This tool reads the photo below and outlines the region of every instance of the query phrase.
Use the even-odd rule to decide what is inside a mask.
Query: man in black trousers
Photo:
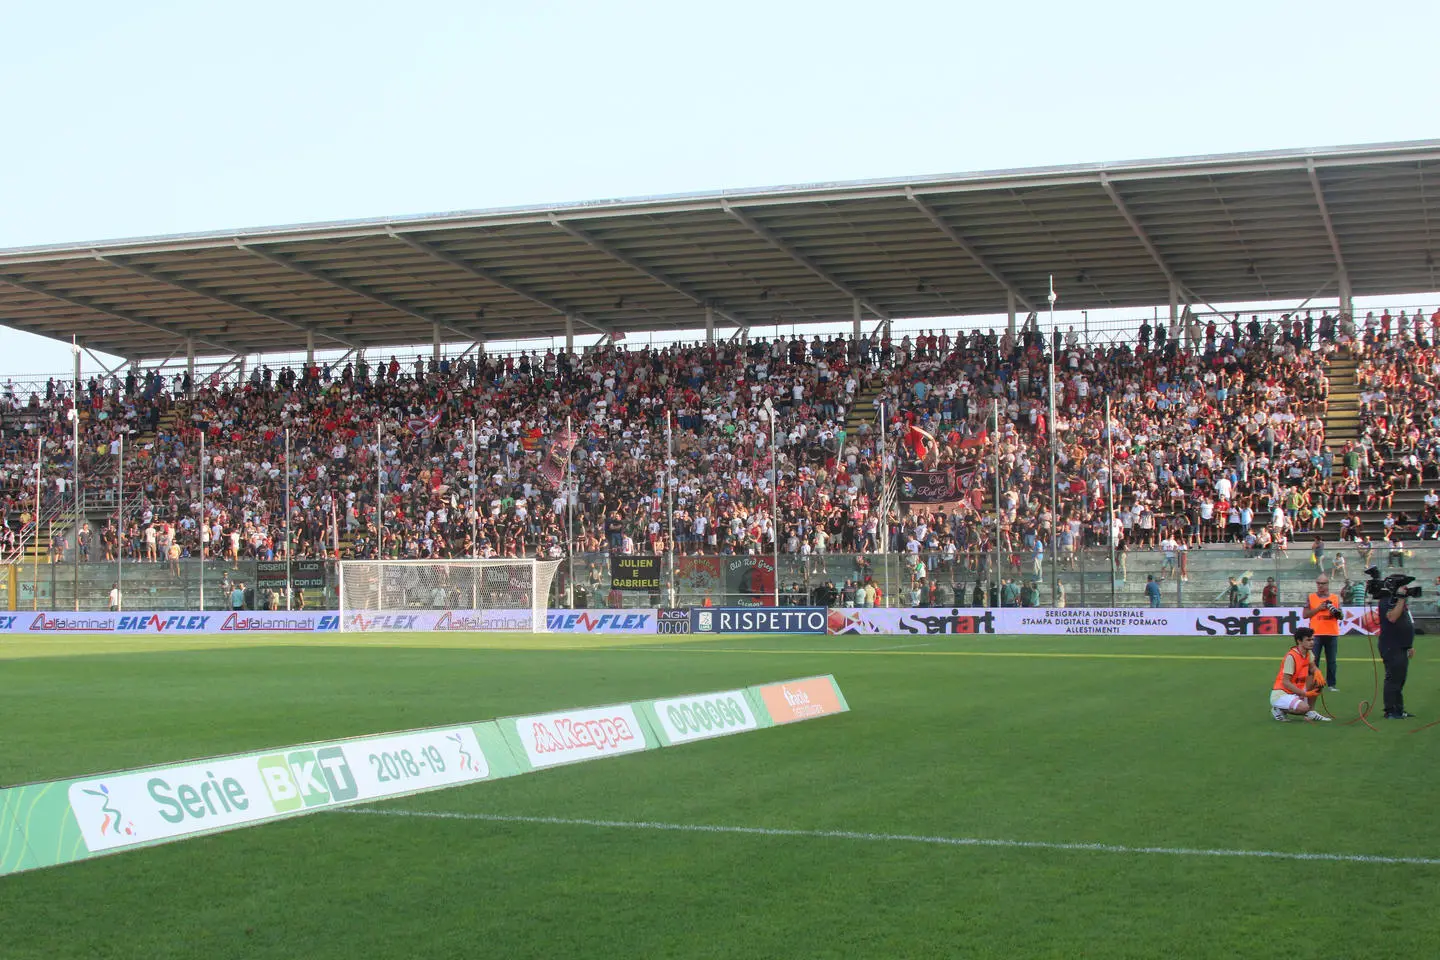
[[[1413,655],[1414,622],[1408,607],[1408,599],[1402,586],[1396,595],[1380,599],[1378,606],[1380,617],[1378,649],[1385,667],[1385,678],[1383,688],[1384,713],[1385,719],[1407,719],[1414,716],[1404,710],[1403,689],[1407,677],[1409,661]]]

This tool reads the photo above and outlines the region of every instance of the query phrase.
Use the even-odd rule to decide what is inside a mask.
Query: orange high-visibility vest
[[[1307,689],[1307,680],[1311,665],[1308,654],[1297,645],[1286,652],[1286,658],[1294,656],[1296,665],[1292,675],[1292,685],[1303,691]],[[1288,692],[1284,684],[1285,670],[1285,659],[1282,659],[1281,665],[1274,682],[1273,689]]]

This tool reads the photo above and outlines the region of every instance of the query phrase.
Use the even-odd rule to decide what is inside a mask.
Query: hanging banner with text
[[[655,592],[661,589],[661,558],[657,556],[628,556],[612,554],[610,559],[611,573],[611,589],[623,591]]]

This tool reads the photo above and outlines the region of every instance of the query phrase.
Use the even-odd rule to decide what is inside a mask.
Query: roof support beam
[[[46,297],[107,316],[120,321],[146,327],[174,337],[182,343],[192,336],[180,328],[163,321],[149,319],[109,307],[89,298],[64,294],[37,283],[12,276],[0,274],[0,281],[39,296]],[[205,336],[193,338],[197,341],[230,353],[242,352],[242,348],[222,338]]]
[[[1351,295],[1349,279],[1340,244],[1317,173],[1315,162],[1312,158],[1306,162],[1307,175],[1331,246],[1337,269],[1342,312],[1349,312]]]
[[[438,325],[470,340],[484,339],[484,332],[472,327],[462,326],[405,304],[399,301],[324,271],[313,269],[291,257],[248,245],[237,239],[234,245],[239,249],[259,258],[321,281],[355,295],[372,301],[425,322]]]
[[[564,316],[570,317],[604,335],[610,332],[610,325],[587,317],[582,313],[514,281],[502,279],[490,271],[452,254],[428,242],[391,230],[387,233],[392,239],[428,256]]]
[[[715,312],[741,327],[748,329],[751,325],[749,321],[727,306],[706,298],[689,286],[628,256],[610,244],[552,215],[549,221],[560,230],[690,300],[699,306],[712,308]]]
[[[818,278],[853,300],[857,300],[878,319],[889,320],[890,315],[848,285],[834,277],[805,255],[740,209],[722,200],[721,209],[771,245],[805,268]]]
[[[1017,301],[1029,311],[1036,312],[1036,308],[998,269],[993,266],[956,230],[940,216],[938,212],[923,199],[915,194],[912,188],[906,187],[906,196],[929,221],[957,246],[987,274],[1001,286],[1013,300]]]
[[[1102,188],[1118,211],[1126,221],[1134,234],[1159,268],[1172,288],[1176,288],[1189,294],[1191,299],[1198,299],[1176,276],[1152,242],[1143,227],[1131,212],[1114,187],[1108,174],[1101,172],[1099,180]]]
[[[362,346],[361,342],[330,330],[324,326],[292,317],[274,310],[264,308],[186,280],[164,274],[151,268],[118,257],[102,255],[97,252],[94,256],[96,260],[146,278],[289,327],[302,331],[312,336],[316,334],[343,345],[353,348]]]

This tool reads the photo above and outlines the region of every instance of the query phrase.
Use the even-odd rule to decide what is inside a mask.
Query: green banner
[[[341,807],[502,778],[555,766],[671,746],[841,712],[848,709],[832,677],[825,676],[651,701],[595,707],[310,744],[0,789],[0,876]]]

